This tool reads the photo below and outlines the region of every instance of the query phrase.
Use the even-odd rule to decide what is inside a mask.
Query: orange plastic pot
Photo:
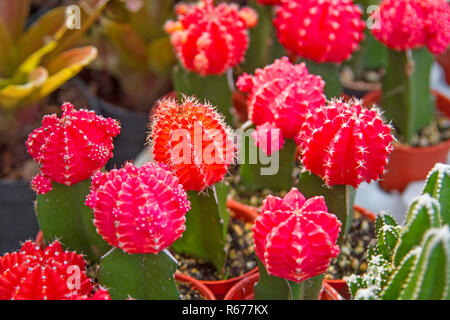
[[[259,278],[259,271],[239,281],[233,286],[224,297],[224,300],[254,300],[254,286]],[[322,288],[319,294],[319,300],[343,300],[350,299],[350,293],[346,281],[341,279],[331,280],[324,279],[322,283]],[[375,222],[376,218],[376,214],[362,207],[355,205],[354,208],[357,211],[363,216],[369,219],[370,221]]]
[[[241,276],[232,278],[226,280],[210,281],[206,281],[200,280],[201,283],[211,290],[214,294],[219,300],[224,298],[227,293],[234,285],[242,280],[247,278],[252,275],[258,272],[258,268],[255,268]],[[253,223],[258,215],[258,209],[254,207],[242,204],[232,199],[227,199],[227,206],[231,213],[233,217],[242,221],[249,223]]]
[[[394,142],[394,150],[390,153],[389,162],[386,168],[386,174],[381,177],[379,183],[382,188],[387,191],[394,190],[403,191],[410,182],[425,179],[429,171],[433,168],[436,163],[441,162],[446,163],[448,152],[450,148],[450,139],[437,145],[428,147],[411,147],[403,145]],[[436,104],[438,108],[448,115],[450,112],[450,103],[449,99],[436,92],[432,92],[437,96]],[[376,90],[368,93],[363,99],[366,106],[370,106],[377,103],[381,100],[381,90]]]

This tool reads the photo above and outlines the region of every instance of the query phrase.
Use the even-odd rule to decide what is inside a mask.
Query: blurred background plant
[[[147,112],[156,100],[171,90],[170,71],[175,62],[175,58],[168,35],[164,32],[162,27],[165,21],[172,17],[175,0],[117,0],[111,2],[107,7],[99,25],[93,29],[92,36],[99,49],[100,59],[92,65],[93,72],[88,75],[91,90],[102,98],[115,104],[140,113]]]
[[[78,73],[97,56],[97,50],[94,46],[74,47],[76,43],[98,17],[109,0],[89,0],[71,1],[71,4],[76,4],[80,10],[80,29],[69,28],[65,22],[71,17],[66,14],[66,6],[57,6],[45,12],[37,9],[38,18],[29,16],[33,9],[31,0],[20,0],[14,1],[0,0],[0,138],[0,178],[8,175],[20,161],[26,159],[26,154],[22,143],[26,134],[32,128],[42,112],[39,102],[53,92]]]

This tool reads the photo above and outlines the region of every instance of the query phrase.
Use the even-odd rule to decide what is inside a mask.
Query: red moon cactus
[[[97,172],[92,178],[92,185],[90,194],[86,197],[86,205],[92,208],[94,212],[94,223],[97,228],[97,232],[111,245],[119,248],[128,253],[149,253],[156,254],[169,246],[182,235],[185,229],[185,214],[191,208],[186,193],[176,177],[166,166],[155,163],[147,163],[138,168],[128,162],[122,169],[114,169],[107,173]]]
[[[230,164],[234,162],[235,150],[233,133],[225,124],[220,114],[215,111],[211,105],[201,104],[192,98],[186,98],[180,104],[171,98],[160,101],[154,115],[152,130],[150,137],[152,144],[153,160],[164,163],[170,167],[186,190],[200,191],[223,179]]]
[[[334,214],[329,214],[323,197],[314,197],[307,200],[296,188],[292,188],[290,192],[283,198],[269,196],[264,200],[261,213],[256,220],[253,229],[256,254],[264,264],[269,274],[297,282],[316,276],[326,271],[332,258],[336,257],[339,253],[339,247],[336,243],[341,227],[341,223]]]
[[[274,24],[277,30],[277,35],[280,42],[286,49],[300,56],[320,63],[325,62],[329,62],[340,63],[348,59],[355,50],[359,48],[359,44],[364,38],[363,32],[365,24],[361,19],[362,13],[361,9],[350,0],[281,0],[281,4],[277,9]]]
[[[351,185],[356,188],[361,182],[375,180],[383,173],[388,160],[388,156],[393,148],[391,144],[393,140],[390,126],[384,123],[377,108],[368,109],[364,108],[361,102],[357,100],[348,103],[337,100],[329,101],[327,106],[317,110],[316,114],[309,116],[299,135],[299,141],[303,151],[302,160],[305,168],[320,176],[327,185]]]
[[[19,252],[9,253],[0,258],[0,300],[54,300],[77,299],[93,299],[100,298],[100,293],[91,297],[93,288],[90,279],[87,277],[85,263],[83,256],[69,251],[64,251],[60,243],[56,241],[51,244],[44,250],[31,241],[26,241]],[[102,299],[108,294],[105,290],[100,289]]]
[[[320,76],[309,74],[305,64],[293,65],[286,56],[282,58],[275,60],[273,64],[267,66],[262,69],[257,69],[254,76],[246,74],[239,77],[237,81],[237,86],[241,91],[249,93],[248,102],[248,110],[249,118],[257,127],[257,131],[261,128],[263,136],[269,127],[278,127],[281,131],[283,137],[279,137],[281,145],[277,148],[272,144],[268,151],[272,152],[277,149],[280,149],[284,139],[290,139],[295,138],[306,118],[307,114],[322,106],[326,102],[326,98],[323,93],[323,89],[325,84]],[[258,132],[255,137],[261,136]],[[258,139],[256,144],[260,145]],[[265,141],[261,141],[263,146]]]
[[[51,181],[69,186],[87,179],[96,171],[102,168],[112,156],[113,144],[113,138],[119,134],[120,127],[117,121],[97,115],[92,111],[82,109],[74,111],[74,106],[68,102],[62,105],[63,114],[59,119],[56,114],[44,116],[41,127],[35,130],[29,135],[26,143],[29,153],[38,163],[42,172],[32,180],[32,188],[39,194],[45,193],[51,190]]]
[[[414,49],[423,46],[427,46],[430,52],[434,54],[440,54],[446,50],[450,42],[450,8],[447,0],[385,0],[380,3],[379,11],[375,11],[372,15],[378,25],[375,25],[372,31],[375,37],[391,49],[400,50]]]
[[[240,10],[236,4],[229,4],[223,3],[215,7],[212,0],[204,0],[194,4],[187,4],[181,3],[176,6],[176,13],[179,21],[168,21],[164,28],[171,36],[171,41],[182,65],[189,70],[204,75],[222,74],[228,69],[242,62],[249,43],[248,34],[248,29],[256,25],[257,21],[257,14],[251,8],[244,8]]]

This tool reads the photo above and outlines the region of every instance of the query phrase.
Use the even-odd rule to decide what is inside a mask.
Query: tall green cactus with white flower
[[[448,224],[450,212],[448,207],[450,187],[449,189],[450,165],[437,164],[429,173],[422,195],[415,198],[409,208],[405,227],[399,227],[389,215],[379,215],[376,224],[377,243],[369,252],[369,264],[367,273],[362,276],[353,275],[347,280],[352,296],[356,299],[406,300],[413,299],[450,299],[450,229]]]

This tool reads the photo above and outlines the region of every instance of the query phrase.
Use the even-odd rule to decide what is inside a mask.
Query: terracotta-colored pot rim
[[[178,273],[175,273],[175,280],[181,282],[189,284],[190,286],[196,290],[207,300],[216,300],[216,298],[212,291],[198,280],[187,275],[180,273],[176,272]]]
[[[250,284],[255,282],[258,281],[259,277],[259,272],[255,272],[257,273],[252,274],[238,282],[227,292],[224,298],[224,300],[231,300],[237,293],[241,288],[245,287]]]

